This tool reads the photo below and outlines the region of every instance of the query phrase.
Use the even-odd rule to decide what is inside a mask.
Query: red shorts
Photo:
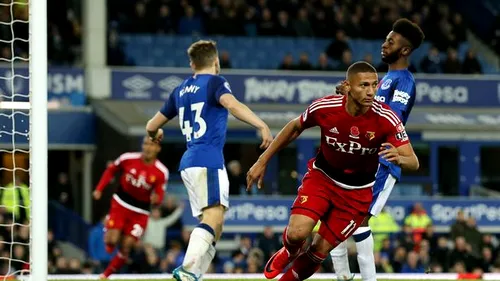
[[[106,222],[105,229],[119,229],[123,234],[132,236],[138,239],[142,237],[147,226],[149,215],[136,212],[125,207],[121,205],[114,199],[112,199],[109,214]]]
[[[350,237],[353,233],[361,224],[367,215],[372,199],[372,188],[354,189],[347,189],[339,187],[328,177],[320,171],[315,169],[310,169],[303,178],[302,185],[298,191],[298,195],[293,204],[291,214],[297,214],[304,215],[309,217],[316,221],[322,220],[318,233],[332,245],[335,246]]]

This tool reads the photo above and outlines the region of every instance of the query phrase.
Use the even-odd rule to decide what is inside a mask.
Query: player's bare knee
[[[131,250],[134,246],[136,242],[136,238],[131,236],[125,236],[125,237],[122,242],[122,244],[120,250],[122,253],[123,254],[127,256],[131,251]]]
[[[114,245],[118,244],[119,238],[120,240],[120,232],[115,229],[111,229],[106,232],[104,236],[104,241],[106,244],[110,244]]]
[[[303,215],[292,215],[289,222],[287,229],[287,237],[292,244],[294,241],[299,242],[307,239],[311,233],[316,223],[313,219]]]
[[[219,237],[222,230],[222,229],[224,218],[225,211],[225,207],[221,205],[214,205],[216,206],[211,206],[204,209],[203,211],[202,218],[201,222],[206,224],[212,227],[216,235],[214,236]]]

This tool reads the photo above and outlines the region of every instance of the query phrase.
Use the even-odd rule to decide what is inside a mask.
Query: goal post
[[[47,88],[48,65],[47,50],[47,0],[29,0],[29,51],[30,97],[30,136],[29,140],[30,148],[30,170],[31,220],[30,267],[31,271],[30,278],[33,281],[47,280],[48,264],[48,255],[47,251],[48,243],[47,239],[48,225],[48,178],[47,174],[48,156],[48,143]]]
[[[10,35],[0,38],[1,47],[0,60],[5,66],[0,75],[0,152],[3,164],[0,168],[2,183],[0,187],[0,207],[2,211],[0,226],[7,229],[7,236],[0,240],[1,256],[0,280],[9,280],[13,278],[36,281],[47,280],[48,276],[47,234],[48,230],[48,206],[47,159],[48,153],[47,102],[47,78],[48,74],[47,51],[47,0],[9,0],[0,2],[1,12],[9,12],[8,16],[1,17],[0,24],[4,31],[10,29]],[[29,80],[29,87],[25,86]],[[29,66],[26,70],[26,61]]]

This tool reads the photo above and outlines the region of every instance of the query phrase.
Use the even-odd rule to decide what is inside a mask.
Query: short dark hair
[[[190,59],[194,64],[197,69],[201,69],[207,67],[217,58],[218,54],[216,42],[211,40],[199,40],[191,45],[188,49],[187,52]]]
[[[353,75],[360,73],[377,73],[377,70],[369,63],[365,61],[359,61],[354,63],[348,68],[347,73],[347,78],[348,78]]]
[[[412,50],[419,48],[423,41],[425,37],[424,33],[420,27],[416,24],[405,18],[403,18],[398,20],[393,24],[392,31],[399,34],[410,42]]]

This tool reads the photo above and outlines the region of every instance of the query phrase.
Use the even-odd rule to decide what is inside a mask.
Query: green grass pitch
[[[231,279],[231,281],[267,281],[267,279]],[[418,281],[425,280],[427,279],[423,279],[403,280],[396,280],[392,279],[390,280],[378,279],[378,281]],[[61,281],[80,281],[97,280],[95,279],[85,279],[80,280],[58,280]],[[149,280],[143,279],[136,279],[139,281],[158,281],[158,279],[152,280],[154,279],[147,279]],[[208,279],[211,281],[227,281],[227,279]],[[116,281],[131,281],[131,279],[124,280],[116,279],[111,279],[109,280]],[[323,280],[317,279],[309,279],[307,280],[314,281],[324,281],[324,278]],[[175,279],[169,278],[163,280],[168,281],[172,281]],[[444,280],[431,280],[434,281],[446,281]],[[475,281],[480,281],[482,280],[475,279]],[[355,281],[361,280],[356,278]],[[274,279],[277,280],[279,279]]]

